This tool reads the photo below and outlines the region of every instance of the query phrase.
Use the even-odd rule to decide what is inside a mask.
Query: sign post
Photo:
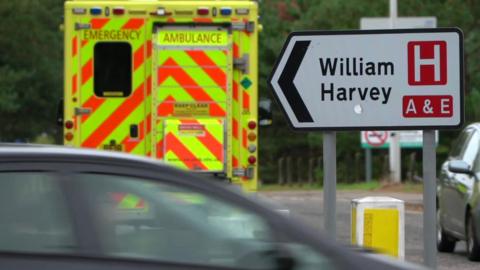
[[[436,204],[436,157],[435,130],[424,130],[423,135],[423,148],[422,152],[423,158],[423,203],[424,205],[423,222],[424,252],[424,264],[431,268],[436,269],[437,266],[436,257],[437,252],[436,247]]]
[[[324,207],[324,227],[328,233],[327,235],[333,239],[331,240],[336,240],[336,185],[337,181],[336,170],[336,136],[335,132],[329,131],[323,132],[323,150],[324,178],[323,185]]]
[[[325,201],[324,207],[326,215],[325,227],[330,235],[335,236],[335,196],[336,172],[335,131],[350,130],[427,130],[461,128],[464,118],[463,77],[463,34],[458,28],[432,29],[341,31],[318,31],[296,32],[290,34],[275,65],[269,80],[274,95],[287,117],[290,126],[297,130],[315,130],[324,131]],[[435,196],[433,173],[424,180],[428,185],[426,192],[429,200]],[[424,137],[428,142],[429,147],[434,146],[434,132],[429,132]],[[435,212],[435,208],[426,203],[425,212]],[[435,170],[434,164],[424,162],[431,170]],[[430,151],[424,158],[432,160]]]

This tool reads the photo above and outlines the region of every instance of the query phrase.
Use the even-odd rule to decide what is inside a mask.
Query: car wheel
[[[456,241],[446,234],[442,227],[440,220],[440,210],[438,207],[436,212],[437,220],[437,250],[441,252],[453,252],[456,244]]]
[[[480,261],[480,244],[478,240],[478,237],[476,237],[475,225],[473,219],[471,215],[469,215],[467,219],[466,229],[467,245],[467,255],[469,260],[476,261]]]

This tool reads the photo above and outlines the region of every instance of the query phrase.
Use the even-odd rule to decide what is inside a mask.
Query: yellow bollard
[[[352,244],[372,249],[380,253],[385,254],[404,260],[404,201],[389,197],[366,197],[352,200],[351,208],[351,236]]]

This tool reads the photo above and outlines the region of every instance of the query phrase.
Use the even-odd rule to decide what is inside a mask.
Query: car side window
[[[264,218],[244,208],[205,194],[172,184],[155,182],[132,177],[95,174],[82,174],[78,179],[84,192],[88,197],[90,207],[94,213],[94,219],[99,232],[98,236],[106,256],[130,258],[139,258],[160,261],[187,264],[196,264],[209,266],[238,267],[244,269],[276,269],[277,265],[276,254],[278,243],[275,242],[273,233]],[[306,267],[295,269],[318,269],[318,262],[328,265],[328,260],[321,255],[316,257],[303,258]],[[292,253],[301,249],[296,245],[291,245]]]
[[[480,176],[480,143],[477,146],[475,159],[472,166],[473,172],[477,174],[477,176]],[[476,139],[480,140],[480,136]]]
[[[450,156],[456,158],[461,158],[462,154],[463,153],[468,141],[468,140],[472,134],[472,130],[470,129],[469,129],[462,131],[462,132],[458,137],[453,144],[452,149],[449,155]]]
[[[462,155],[462,159],[470,165],[473,166],[475,158],[476,158],[478,151],[479,147],[480,137],[479,133],[475,131],[472,131],[467,143],[465,145]]]
[[[67,253],[72,252],[75,247],[75,241],[72,224],[66,202],[59,185],[58,179],[52,173],[44,172],[0,172],[0,251],[9,251],[53,253]]]

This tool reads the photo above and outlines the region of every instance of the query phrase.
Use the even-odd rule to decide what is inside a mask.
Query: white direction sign
[[[325,31],[293,32],[288,38],[272,72],[269,81],[274,94],[287,116],[292,127],[296,129],[344,130],[421,129],[459,128],[463,123],[463,34],[458,28],[443,29],[375,30],[357,31]]]

